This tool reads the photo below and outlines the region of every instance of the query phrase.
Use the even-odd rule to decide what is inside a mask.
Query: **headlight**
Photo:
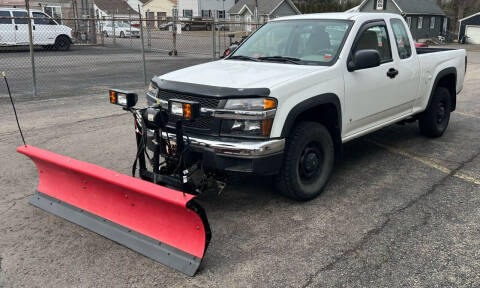
[[[159,90],[157,85],[152,81],[151,81],[148,88],[147,92],[151,97],[156,98]]]
[[[257,137],[268,137],[270,134],[276,110],[276,100],[269,98],[248,98],[244,99],[233,99],[227,100],[223,111],[215,116],[222,119],[221,130],[221,136],[234,136]]]
[[[230,110],[266,110],[274,108],[276,108],[276,101],[270,98],[249,98],[245,99],[229,99],[225,105],[225,109]]]

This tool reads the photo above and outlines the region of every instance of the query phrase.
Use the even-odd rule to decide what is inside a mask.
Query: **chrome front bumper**
[[[232,141],[222,141],[218,140],[218,137],[203,137],[184,136],[185,143],[189,143],[193,148],[213,150],[216,154],[234,156],[248,156],[246,157],[255,156],[255,157],[262,156],[266,156],[283,152],[285,147],[285,139],[275,139],[262,141],[246,140],[238,140],[232,139]],[[169,133],[168,138],[175,141],[176,135]],[[165,132],[161,134],[164,139],[168,139]]]

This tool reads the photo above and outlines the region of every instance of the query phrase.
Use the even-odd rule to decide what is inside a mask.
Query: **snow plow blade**
[[[16,151],[30,157],[36,164],[40,176],[37,191],[31,199],[30,204],[84,227],[163,264],[178,270],[192,277],[199,267],[211,237],[209,225],[203,209],[195,202],[193,195],[187,194],[113,171],[99,166],[73,159],[31,146],[20,146]]]

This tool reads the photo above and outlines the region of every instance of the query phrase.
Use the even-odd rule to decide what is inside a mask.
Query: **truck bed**
[[[451,48],[444,48],[438,47],[433,48],[429,47],[424,47],[422,48],[416,48],[417,54],[423,54],[439,52],[454,50],[458,50],[457,49]]]

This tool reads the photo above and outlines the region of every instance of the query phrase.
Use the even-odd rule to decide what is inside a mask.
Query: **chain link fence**
[[[18,97],[44,96],[53,95],[64,96],[103,93],[110,87],[142,91],[153,75],[159,75],[169,71],[219,58],[227,47],[234,41],[238,41],[256,29],[259,24],[209,20],[193,21],[163,21],[144,19],[138,14],[121,18],[114,15],[109,19],[89,18],[64,18],[59,21],[40,11],[31,10],[29,14],[23,9],[5,9],[0,7],[0,71],[6,71],[13,92]],[[7,97],[5,89],[0,89],[0,98]]]

